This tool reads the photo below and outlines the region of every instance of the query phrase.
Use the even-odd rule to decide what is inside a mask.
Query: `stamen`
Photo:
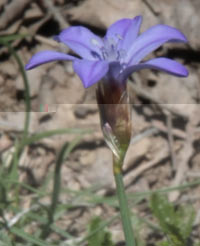
[[[118,34],[116,34],[116,36],[119,40],[123,40],[123,38]]]
[[[125,50],[124,49],[120,49],[119,51],[118,49],[118,56],[120,60],[124,59],[126,56],[127,55]]]
[[[118,49],[118,47],[119,41],[123,39],[119,34],[116,34],[117,39],[114,37],[107,37],[103,39],[104,45],[104,46],[100,48],[102,55],[103,59],[109,61],[109,62],[118,61],[120,64],[124,62],[123,61],[126,55],[126,52],[127,51]],[[96,42],[92,42],[95,43],[96,45]]]
[[[91,43],[96,46],[100,47],[100,46],[99,42],[95,39],[91,39]]]
[[[116,46],[116,42],[115,42],[114,38],[110,38],[109,40],[108,38],[108,43],[112,48],[112,46],[115,47]]]
[[[102,50],[102,55],[105,61],[106,59],[107,61],[108,55],[108,54],[105,48],[100,49]]]

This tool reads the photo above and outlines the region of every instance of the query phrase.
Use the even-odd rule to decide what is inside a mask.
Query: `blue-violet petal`
[[[187,77],[188,75],[188,70],[181,64],[173,60],[167,58],[161,57],[159,58],[155,58],[143,63],[139,63],[141,64],[131,66],[124,70],[124,71],[121,76],[121,80],[124,81],[134,72],[144,69],[154,69],[163,71],[176,76],[179,77]]]
[[[110,39],[111,38],[115,40],[117,42],[124,39],[125,35],[129,29],[129,28],[131,24],[132,20],[127,18],[123,18],[125,19],[121,19],[113,23],[107,30],[106,34],[104,38],[106,39]]]
[[[177,29],[166,25],[157,25],[150,28],[139,36],[135,41],[136,42],[133,42],[128,54],[127,55],[127,62],[129,65],[133,65],[137,64],[147,55],[159,47],[166,42],[187,42],[187,40],[185,36]]]
[[[140,29],[140,28],[142,21],[142,16],[136,16],[136,17],[132,19],[130,25],[128,26],[125,34],[119,48],[120,48],[127,51],[128,52],[133,43],[138,36]]]
[[[78,59],[70,55],[68,55],[64,53],[59,52],[55,51],[47,50],[45,51],[41,51],[32,56],[32,57],[26,65],[25,68],[27,70],[32,69],[40,65],[50,62],[60,60],[66,60],[73,61]]]
[[[90,60],[96,60],[99,55],[100,57],[100,49],[103,45],[102,39],[96,35],[94,34],[88,29],[84,27],[80,26],[74,26],[66,29],[61,32],[57,37],[60,42],[62,42],[72,49],[72,50],[83,58]]]
[[[76,72],[82,81],[85,88],[87,88],[96,83],[100,80],[107,74],[109,67],[109,66],[108,62],[104,61],[99,61],[81,60],[75,60],[73,64],[74,71]]]

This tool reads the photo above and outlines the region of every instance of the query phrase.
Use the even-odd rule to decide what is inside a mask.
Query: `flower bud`
[[[116,81],[110,81],[104,80],[100,82],[99,81],[96,93],[100,116],[101,125],[102,131],[104,135],[105,141],[112,151],[115,157],[116,158],[122,161],[124,158],[130,142],[131,136],[131,111],[128,94],[127,92],[126,83],[119,83]]]

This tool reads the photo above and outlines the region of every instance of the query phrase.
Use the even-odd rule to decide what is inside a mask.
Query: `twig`
[[[60,46],[60,44],[54,40],[52,39],[50,39],[40,35],[35,35],[34,38],[38,41],[42,43],[46,44],[50,46],[52,46],[52,48],[59,48]]]
[[[187,128],[187,138],[185,142],[184,146],[180,153],[179,158],[177,158],[178,167],[177,168],[175,177],[171,184],[173,186],[177,186],[181,184],[186,176],[186,175],[188,168],[188,163],[191,157],[193,152],[192,143],[192,129],[190,125],[188,125]],[[169,200],[172,202],[176,201],[180,193],[179,191],[173,191],[173,192],[169,194]]]
[[[195,218],[195,220],[193,226],[197,226],[200,222],[200,210],[199,210],[196,215]]]
[[[3,14],[1,17],[0,26],[0,30],[4,30],[10,23],[17,18],[20,18],[23,12],[31,2],[31,0],[14,0],[16,1],[11,1],[10,4],[7,5]]]
[[[187,172],[187,176],[190,177],[196,178],[200,178],[200,172],[196,172],[195,171],[191,172]]]
[[[131,144],[134,144],[138,142],[144,138],[146,137],[153,136],[151,135],[155,134],[159,132],[159,130],[153,127],[152,127],[150,128],[149,128],[132,137],[131,142]]]
[[[166,119],[167,117],[166,121],[168,122],[166,122],[168,130],[168,142],[169,148],[171,159],[172,175],[174,175],[176,168],[177,164],[176,166],[176,159],[174,149],[174,140],[172,130],[172,120],[171,113],[167,112],[166,115]]]
[[[167,128],[166,127],[162,122],[157,120],[153,120],[152,123],[153,126],[160,131],[167,134],[168,132]],[[172,133],[174,137],[177,137],[182,139],[186,139],[186,135],[185,132],[179,129],[172,129]]]
[[[158,105],[162,110],[165,109],[173,114],[183,118],[184,119],[188,120],[189,118],[189,114],[188,116],[187,112],[183,112],[169,106],[172,104],[168,104],[160,102],[151,96],[149,92],[145,90],[145,88],[138,85],[132,82],[129,83],[131,90],[135,91],[136,94],[141,96],[149,100],[154,104]]]
[[[25,209],[22,211],[18,213],[12,218],[11,218],[7,224],[7,225],[9,228],[15,225],[24,215],[33,210],[36,210],[39,206],[37,205],[35,205],[30,208]]]
[[[128,173],[124,178],[126,186],[128,186],[139,176],[147,170],[159,164],[160,162],[168,157],[168,152],[166,148],[163,148],[162,151],[161,151],[156,155],[155,159],[152,160],[141,165],[137,168],[133,170],[134,171]]]
[[[46,6],[48,9],[48,10],[59,23],[61,28],[62,29],[67,28],[69,26],[68,22],[66,22],[64,18],[60,13],[57,8],[53,5],[52,1],[46,0],[44,0],[44,2]]]
[[[156,17],[159,16],[160,12],[159,14],[159,11],[158,11],[154,8],[155,7],[151,5],[153,4],[150,4],[148,0],[143,0],[144,3],[149,9]]]

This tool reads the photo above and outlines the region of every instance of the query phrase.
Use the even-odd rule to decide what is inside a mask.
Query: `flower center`
[[[112,62],[117,61],[121,64],[123,64],[123,61],[126,55],[126,51],[118,48],[119,42],[122,38],[118,35],[116,35],[117,39],[116,38],[114,39],[113,37],[105,38],[103,40],[104,45],[101,48],[97,40],[93,39],[92,42],[94,45],[98,46],[101,52],[101,59],[107,60],[108,62]]]
[[[119,36],[117,41],[113,38],[105,38],[104,41],[104,45],[101,49],[103,59],[108,61],[110,62],[115,61],[119,61],[119,62],[124,58],[126,54],[125,55],[125,50],[118,49],[119,40]]]

